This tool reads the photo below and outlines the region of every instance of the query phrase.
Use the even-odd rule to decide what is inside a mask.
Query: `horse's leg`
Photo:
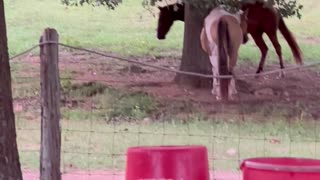
[[[229,69],[230,75],[234,75],[234,67],[236,66],[238,58],[238,51],[240,47],[241,41],[236,47],[235,46],[233,50],[229,52],[229,58],[230,56],[229,60],[230,60],[229,66],[230,65]],[[230,99],[235,99],[235,95],[237,94],[236,83],[236,79],[232,78],[233,79],[230,79],[229,94]],[[236,44],[235,42],[234,44]]]
[[[237,94],[236,83],[235,81],[237,81],[233,78],[230,79],[229,88],[229,96],[231,100],[235,99],[235,95]],[[234,75],[234,71],[232,69],[230,72],[230,75]]]
[[[220,86],[219,79],[215,77],[219,75],[218,62],[218,56],[217,47],[215,46],[211,48],[211,50],[212,52],[210,57],[209,58],[212,66],[213,82],[212,86],[213,85],[211,93],[214,95],[215,95],[216,99],[219,100],[221,99],[221,96],[219,88]]]
[[[282,55],[281,46],[278,40],[276,32],[274,33],[267,33],[267,34],[273,45],[275,49],[278,56],[279,61],[280,65],[280,68],[283,69],[284,69],[284,65]],[[283,75],[281,72],[280,76],[282,77]]]
[[[257,69],[256,73],[259,73],[263,71],[263,68],[265,61],[268,50],[268,48],[266,44],[263,39],[263,33],[264,32],[260,31],[252,34],[251,35],[253,38],[256,44],[259,48],[261,52],[261,57],[258,69]]]
[[[220,82],[219,78],[216,77],[219,76],[219,69],[217,69],[217,65],[215,68],[213,65],[212,69],[213,79],[213,85],[211,93],[216,97],[216,100],[221,100],[220,84]],[[216,63],[217,61],[217,56],[215,57],[209,57],[215,59],[216,59]]]

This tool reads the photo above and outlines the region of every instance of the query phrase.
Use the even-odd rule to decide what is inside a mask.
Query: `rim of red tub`
[[[282,157],[260,157],[256,158],[251,158],[245,159],[241,162],[240,169],[242,170],[244,167],[254,169],[261,170],[265,170],[283,172],[293,172],[314,173],[320,173],[320,160],[318,159],[304,158]],[[293,165],[283,164],[279,162],[275,163],[267,162],[254,162],[261,160],[267,160],[271,161],[278,160],[288,160],[294,162],[295,160],[295,165]],[[300,165],[299,166],[297,162],[304,162],[305,164]],[[305,162],[309,162],[309,164],[307,163]]]
[[[158,146],[136,146],[130,147],[129,146],[128,151],[135,151],[156,150],[185,150],[202,149],[206,149],[206,146],[200,145],[162,145]]]

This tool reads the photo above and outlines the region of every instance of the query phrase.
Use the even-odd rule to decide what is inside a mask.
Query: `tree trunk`
[[[13,104],[11,86],[11,78],[8,52],[7,43],[6,26],[4,12],[4,4],[3,0],[0,0],[0,179],[22,180],[22,175],[20,167],[19,157],[16,139],[15,119],[13,109]]]
[[[181,64],[180,66],[180,70],[200,73],[205,74],[212,74],[211,69],[211,65],[208,56],[202,49],[200,43],[200,35],[203,24],[204,19],[196,8],[186,3],[185,6],[185,20],[183,52]],[[205,78],[178,74],[175,79],[178,83],[195,87],[199,88],[204,87],[211,87],[212,78]]]

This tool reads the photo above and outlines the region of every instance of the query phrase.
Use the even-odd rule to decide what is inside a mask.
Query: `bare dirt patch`
[[[320,44],[320,38],[316,37],[304,37],[306,38],[301,38],[301,41],[305,43],[305,44],[318,45]]]
[[[60,67],[61,79],[70,79],[75,83],[98,82],[112,88],[135,92],[144,92],[154,97],[168,106],[175,102],[186,102],[190,103],[197,108],[196,111],[204,113],[208,115],[218,113],[221,106],[221,102],[217,102],[211,94],[211,89],[200,89],[182,86],[175,83],[174,80],[175,74],[173,73],[151,68],[138,66],[117,60],[79,52],[62,52],[60,58]],[[284,109],[286,117],[294,117],[302,114],[302,112],[309,117],[315,119],[320,118],[320,78],[319,67],[312,67],[314,68],[303,69],[286,72],[284,77],[280,79],[278,73],[257,78],[255,77],[242,78],[237,81],[237,87],[239,94],[237,100],[224,104],[228,106],[230,111],[223,112],[237,112],[240,110],[246,113],[255,113],[260,111],[266,107],[272,110]],[[169,68],[178,68],[180,59],[170,58],[162,59],[148,58],[149,57],[138,58],[130,57],[139,61]],[[251,74],[255,72],[257,64],[247,63],[243,63],[237,66],[236,74]],[[266,65],[265,71],[267,71],[279,69],[279,65]],[[18,99],[15,103],[16,110],[22,110]],[[30,62],[38,66],[38,60],[34,56]],[[286,68],[294,65],[286,64]],[[24,100],[21,104],[27,104]],[[263,113],[269,114],[268,110]],[[67,78],[62,74],[67,74]],[[28,61],[29,58],[24,61]]]

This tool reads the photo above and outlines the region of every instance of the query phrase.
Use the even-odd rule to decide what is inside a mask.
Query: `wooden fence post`
[[[41,143],[40,166],[40,180],[61,180],[60,163],[61,141],[60,118],[60,83],[58,61],[59,61],[58,50],[58,44],[51,43],[49,44],[44,44],[40,46],[40,61],[41,91]],[[58,42],[58,32],[54,29],[47,28],[44,32],[40,39],[40,43],[44,43],[50,41]]]

